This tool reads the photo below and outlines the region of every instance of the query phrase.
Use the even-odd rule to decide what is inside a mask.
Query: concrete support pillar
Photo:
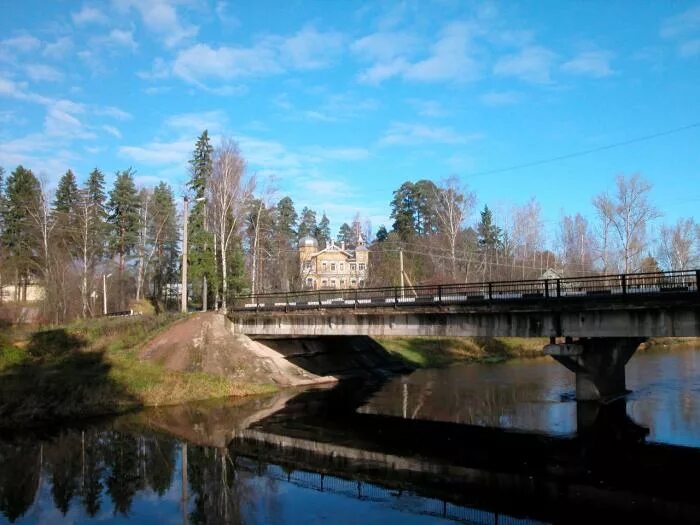
[[[643,339],[637,338],[590,338],[580,340],[575,343],[553,344],[546,345],[544,349],[545,354],[549,355],[575,373],[576,381],[576,398],[580,401],[606,401],[627,393],[625,382],[625,366]]]

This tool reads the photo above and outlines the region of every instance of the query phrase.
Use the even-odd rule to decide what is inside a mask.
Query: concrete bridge
[[[403,288],[383,288],[340,290],[321,290],[257,295],[236,298],[230,316],[236,331],[254,338],[278,338],[344,336],[417,336],[550,337],[550,343],[543,350],[576,374],[577,397],[581,400],[602,400],[625,393],[624,367],[640,343],[647,337],[700,337],[700,270],[687,271],[610,275],[544,280],[452,284]]]

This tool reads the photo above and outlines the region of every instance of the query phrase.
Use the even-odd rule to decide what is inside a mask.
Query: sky
[[[545,225],[551,237],[562,214],[581,213],[592,217],[591,199],[600,192],[613,190],[615,176],[640,174],[653,184],[651,198],[669,223],[685,215],[699,218],[700,196],[700,2],[588,1],[473,2],[452,0],[375,2],[343,1],[81,0],[0,0],[0,164],[9,172],[21,163],[52,185],[70,167],[82,181],[97,166],[111,183],[115,171],[133,166],[139,186],[166,180],[180,196],[188,176],[187,165],[197,136],[207,128],[217,144],[223,136],[237,141],[259,188],[271,201],[290,194],[299,212],[304,205],[328,214],[334,231],[358,212],[376,227],[391,224],[389,204],[394,190],[406,180],[458,178],[477,198],[477,209],[489,204],[501,221],[507,221],[507,210],[535,196],[541,204]],[[592,149],[596,152],[557,160],[552,159]]]

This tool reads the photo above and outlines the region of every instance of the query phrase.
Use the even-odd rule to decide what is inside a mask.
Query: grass
[[[274,390],[271,385],[244,384],[233,382],[227,378],[200,372],[182,372],[170,371],[156,364],[142,361],[137,357],[140,346],[179,319],[181,316],[161,315],[118,318],[108,318],[76,322],[66,326],[19,335],[11,333],[0,338],[0,426],[28,425],[50,421],[123,412],[143,406],[174,404],[197,400],[262,393]]]
[[[501,337],[497,338],[451,337],[385,337],[376,340],[389,351],[396,354],[413,365],[421,368],[442,367],[458,362],[499,362],[518,357],[532,357],[540,355],[543,347],[549,340],[545,338],[521,338]]]

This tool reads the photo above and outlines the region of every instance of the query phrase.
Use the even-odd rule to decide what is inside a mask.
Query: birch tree
[[[663,225],[660,230],[659,249],[659,258],[664,266],[670,270],[687,270],[698,264],[700,257],[700,226],[691,218],[682,218],[677,221],[675,225]]]
[[[213,157],[213,169],[208,191],[207,203],[210,204],[211,218],[214,227],[214,231],[220,254],[222,283],[221,288],[222,293],[221,308],[225,314],[227,310],[228,278],[228,254],[232,239],[244,220],[245,212],[245,206],[254,188],[254,178],[246,176],[246,164],[236,143],[228,139],[224,139],[219,147],[215,149]]]
[[[650,202],[648,196],[652,185],[638,175],[627,177],[621,175],[616,178],[616,191],[613,197],[604,193],[599,195],[594,199],[593,203],[599,215],[605,224],[609,224],[610,229],[614,236],[619,249],[621,264],[624,273],[638,271],[641,258],[648,245],[647,234],[647,227],[649,223],[661,215]]]
[[[457,277],[457,244],[459,236],[462,231],[464,222],[472,213],[475,201],[475,194],[461,189],[459,179],[455,176],[445,179],[440,187],[436,187],[434,200],[435,206],[434,212],[438,220],[440,232],[446,237],[450,252],[451,276],[454,281]]]

